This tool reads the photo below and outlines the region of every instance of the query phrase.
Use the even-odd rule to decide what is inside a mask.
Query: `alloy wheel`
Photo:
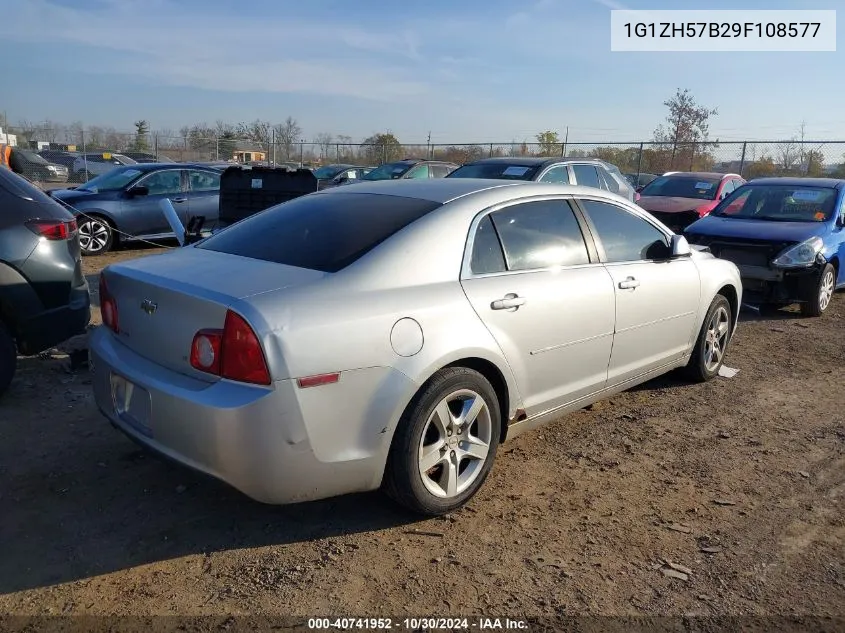
[[[110,233],[110,229],[107,224],[103,221],[95,219],[87,219],[80,223],[78,228],[80,245],[82,249],[88,253],[97,253],[103,250],[109,241]]]
[[[453,498],[464,492],[480,476],[491,449],[492,431],[492,420],[489,408],[482,396],[470,389],[462,389],[449,394],[440,401],[429,417],[423,430],[418,452],[418,469],[424,485],[432,495],[442,498]]]
[[[708,324],[705,336],[704,362],[707,372],[714,372],[722,362],[727,345],[730,328],[729,314],[725,307],[720,306],[713,314]]]

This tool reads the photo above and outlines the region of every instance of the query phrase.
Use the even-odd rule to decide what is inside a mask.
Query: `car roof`
[[[757,178],[747,183],[751,185],[764,184],[792,186],[803,186],[829,188],[842,188],[845,184],[845,180],[832,178],[812,178],[790,177],[766,177],[762,178]]]
[[[609,164],[605,161],[597,158],[579,157],[547,157],[525,156],[519,156],[515,157],[492,157],[479,159],[465,163],[464,165],[491,164],[504,164],[518,166],[532,166],[565,163],[595,163],[604,165]]]
[[[682,177],[697,178],[711,178],[720,180],[727,177],[741,177],[737,174],[717,172],[706,172],[700,171],[694,172],[690,172],[674,171],[663,175]]]
[[[353,185],[323,190],[311,195],[337,195],[347,193],[389,195],[426,200],[444,204],[468,195],[508,187],[523,187],[519,193],[525,196],[561,193],[576,195],[600,196],[609,197],[608,192],[591,187],[572,185],[541,183],[530,181],[516,180],[463,178],[438,178],[434,179],[403,179],[376,181],[361,181]]]
[[[121,166],[115,168],[124,168],[133,169],[144,172],[165,168],[195,168],[214,169],[225,165],[222,163],[218,165],[213,164],[195,163],[190,163],[162,162],[160,163],[141,163]]]

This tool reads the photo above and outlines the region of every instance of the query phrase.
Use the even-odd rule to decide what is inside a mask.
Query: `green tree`
[[[535,137],[539,146],[539,154],[545,156],[560,155],[562,146],[557,132],[548,130],[538,133]]]
[[[382,133],[377,133],[372,135],[363,141],[363,151],[367,161],[372,164],[380,164],[385,162],[389,162],[401,159],[403,150],[401,144],[394,134],[389,131]]]
[[[136,128],[134,141],[132,145],[133,150],[138,151],[145,151],[149,150],[149,124],[145,119],[134,122],[135,130]]]
[[[806,164],[806,175],[809,177],[821,177],[825,175],[824,168],[825,157],[822,151],[815,149],[806,152],[804,156]]]

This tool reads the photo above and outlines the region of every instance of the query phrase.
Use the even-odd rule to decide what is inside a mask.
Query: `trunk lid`
[[[109,266],[103,272],[110,293],[117,303],[119,328],[118,340],[141,356],[171,370],[210,381],[218,379],[190,366],[190,350],[194,335],[199,329],[223,327],[228,308],[242,313],[250,296],[316,281],[324,277],[325,273],[211,251],[185,247],[160,255],[155,255]],[[263,324],[250,321],[261,340]]]

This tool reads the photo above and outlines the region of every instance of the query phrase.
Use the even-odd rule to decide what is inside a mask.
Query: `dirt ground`
[[[283,508],[260,505],[221,484],[148,456],[107,424],[95,409],[86,368],[71,370],[64,353],[22,360],[18,377],[0,408],[0,614],[128,614],[457,615],[739,615],[806,614],[845,617],[845,422],[841,401],[845,298],[839,294],[823,319],[802,319],[788,312],[767,319],[745,310],[727,361],[740,374],[703,385],[689,385],[671,378],[653,382],[503,445],[487,484],[468,507],[444,519],[422,521],[402,513],[376,492]],[[159,252],[146,248],[84,260],[96,303],[97,273],[107,262]],[[85,345],[78,339],[63,347],[64,351]]]

